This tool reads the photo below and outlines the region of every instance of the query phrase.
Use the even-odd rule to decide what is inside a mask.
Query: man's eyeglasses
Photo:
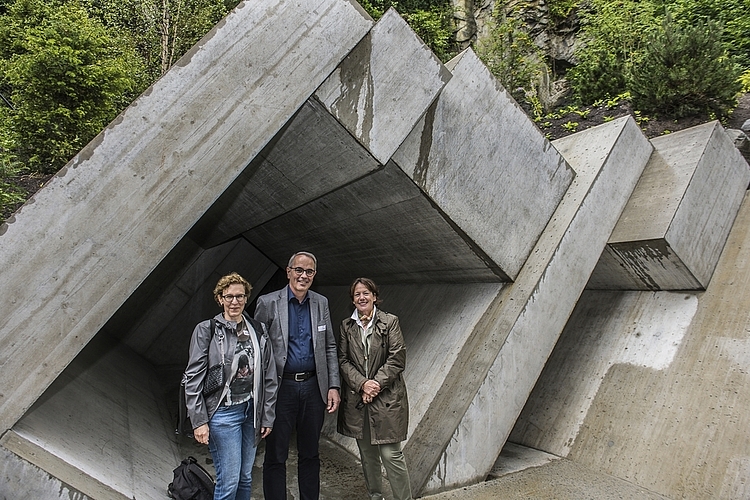
[[[237,295],[222,295],[222,298],[226,301],[230,303],[234,301],[235,299],[239,303],[241,303],[245,301],[247,297],[245,294],[241,294]]]
[[[300,267],[297,267],[293,268],[289,268],[291,269],[299,276],[300,276],[304,273],[307,277],[311,277],[315,275],[316,271],[317,270],[311,269],[305,269]]]

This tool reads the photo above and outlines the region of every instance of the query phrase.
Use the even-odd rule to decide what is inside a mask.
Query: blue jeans
[[[326,412],[326,405],[321,396],[316,376],[302,382],[286,379],[282,379],[277,398],[276,415],[273,431],[266,439],[266,448],[263,475],[264,499],[269,500],[286,500],[286,464],[292,431],[296,427],[297,435],[298,461],[298,482],[301,500],[315,500],[319,499],[320,478],[319,439]]]
[[[253,400],[245,403],[231,406],[220,406],[209,421],[209,448],[214,464],[216,472],[216,485],[214,495],[214,500],[250,500],[251,496],[252,468],[254,463],[256,451],[255,440],[255,431],[253,421]]]

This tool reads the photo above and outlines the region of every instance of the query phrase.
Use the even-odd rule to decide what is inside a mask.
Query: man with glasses
[[[264,499],[269,500],[286,500],[286,464],[292,430],[296,427],[298,454],[298,481],[301,500],[319,499],[320,478],[319,439],[326,412],[334,413],[340,404],[339,370],[336,347],[327,298],[309,289],[317,270],[317,259],[310,252],[297,252],[290,258],[286,271],[289,284],[282,289],[258,298],[254,318],[267,324],[279,378],[279,383],[274,430],[267,438],[263,472]]]

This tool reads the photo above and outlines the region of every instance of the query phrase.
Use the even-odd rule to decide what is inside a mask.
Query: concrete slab
[[[530,468],[474,485],[439,494],[424,496],[423,500],[529,500],[580,500],[585,499],[608,500],[668,500],[668,498],[624,480],[593,471],[569,460],[555,460],[541,466]]]
[[[487,310],[442,386],[433,400],[425,418],[436,423],[417,430],[406,445],[405,451],[415,492],[429,493],[449,489],[483,480],[491,469],[504,444],[596,263],[605,244],[651,153],[651,146],[631,118],[623,118],[555,142],[555,146],[576,171],[576,177],[515,282],[504,290]]]
[[[370,29],[373,23],[356,2],[318,0],[302,3],[274,1],[242,3],[75,158],[38,195],[0,228],[0,285],[8,299],[0,304],[0,375],[6,382],[0,398],[0,431],[10,428],[203,214]],[[27,336],[29,318],[46,328]]]
[[[414,129],[394,157],[395,161],[488,258],[493,262],[512,280],[516,277],[573,178],[574,173],[560,155],[472,51],[469,49],[447,64],[453,76],[425,117]]]
[[[319,285],[345,285],[364,271],[378,283],[456,283],[501,281],[500,269],[482,255],[444,215],[392,161],[384,168],[244,233],[244,237],[254,244],[264,255],[271,255],[280,267],[285,266],[290,256],[300,248],[310,249],[323,264],[315,279]]]
[[[750,179],[750,169],[718,122],[712,122],[651,140],[655,150],[591,278],[588,289],[665,290],[698,290],[707,286]]]
[[[511,437],[520,443],[551,452],[559,451],[581,466],[615,476],[671,498],[700,498],[733,499],[750,497],[750,410],[750,383],[747,367],[750,363],[750,321],[747,313],[750,303],[750,202],[746,196],[707,290],[700,293],[587,291],[579,304]],[[569,390],[586,394],[587,402],[574,410],[569,405],[578,403],[561,395]],[[561,394],[540,404],[543,394]],[[588,376],[596,380],[590,386]]]
[[[315,93],[316,98],[321,101],[333,116],[383,165],[387,162],[451,77],[450,73],[392,7],[383,15],[379,21]]]
[[[173,469],[180,459],[172,437],[173,430],[162,395],[163,385],[150,365],[124,347],[110,348],[100,340],[93,343],[58,377],[45,394],[2,439],[3,447],[42,469],[77,491],[96,499],[131,499],[162,498]]]
[[[3,479],[0,483],[0,498],[7,500],[45,499],[52,500],[96,500],[83,494],[36,466],[24,460],[17,455],[0,446],[0,475]]]

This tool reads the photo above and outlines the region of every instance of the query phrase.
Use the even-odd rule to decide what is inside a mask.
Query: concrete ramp
[[[585,291],[577,307],[511,435],[511,441],[562,456],[588,467],[629,481],[670,498],[700,498],[733,499],[750,497],[749,467],[750,387],[747,367],[750,362],[748,310],[750,283],[750,204],[746,197],[706,292]]]
[[[707,286],[750,180],[750,169],[720,124],[715,121],[651,140],[655,150],[605,249],[587,287],[593,289],[660,290],[699,290]]]

